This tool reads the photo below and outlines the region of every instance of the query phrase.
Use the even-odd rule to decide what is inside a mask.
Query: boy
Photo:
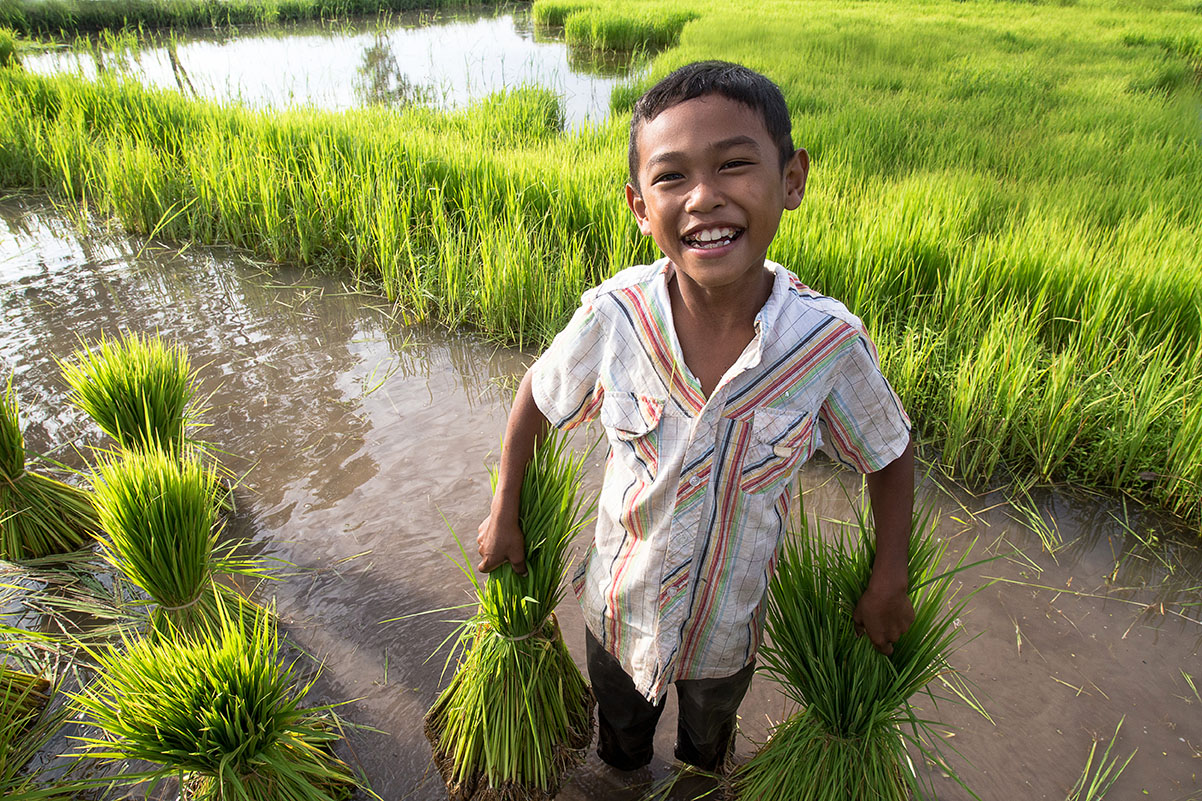
[[[588,669],[598,701],[600,758],[614,767],[630,771],[650,762],[655,728],[668,684],[676,684],[680,709],[676,757],[706,770],[722,770],[729,756],[737,709],[751,679],[763,624],[763,598],[785,524],[794,474],[817,446],[866,474],[877,531],[877,555],[868,589],[855,609],[855,627],[885,654],[914,620],[906,585],[914,474],[908,418],[878,367],[875,351],[860,322],[845,307],[804,287],[789,271],[764,259],[784,210],[798,207],[804,191],[809,155],[793,147],[789,115],[781,92],[769,79],[735,64],[707,61],[682,67],[647,92],[634,107],[626,198],[643,234],[651,236],[665,256],[652,265],[628,268],[584,295],[581,308],[523,379],[508,422],[496,492],[478,538],[483,573],[509,561],[520,574],[525,571],[522,533],[517,524],[518,493],[535,441],[551,424],[564,429],[600,417],[610,444],[594,542],[572,582],[585,615]]]

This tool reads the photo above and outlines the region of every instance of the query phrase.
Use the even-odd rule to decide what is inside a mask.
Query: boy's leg
[[[676,682],[679,705],[678,732],[675,756],[681,761],[709,771],[725,773],[728,758],[732,756],[737,710],[750,684],[755,668],[755,661],[732,676],[717,679],[681,680]]]
[[[586,649],[588,672],[597,701],[598,721],[598,755],[605,763],[622,770],[634,770],[648,764],[652,760],[656,724],[663,710],[663,702],[654,705],[635,689],[632,678],[622,669],[620,662],[607,652],[586,627]]]

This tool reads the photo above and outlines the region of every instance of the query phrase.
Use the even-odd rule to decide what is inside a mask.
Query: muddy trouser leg
[[[655,728],[664,707],[663,701],[654,705],[635,689],[632,678],[624,671],[619,661],[609,654],[590,631],[586,630],[586,656],[590,681],[597,700],[598,722],[598,755],[605,763],[622,770],[634,770],[649,764],[653,755]]]
[[[750,684],[755,668],[755,661],[731,676],[716,679],[682,680],[676,682],[679,707],[677,743],[674,756],[681,761],[709,771],[725,773],[728,759],[732,754],[737,710]]]

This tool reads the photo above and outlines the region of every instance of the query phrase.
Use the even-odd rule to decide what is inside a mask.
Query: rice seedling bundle
[[[593,695],[565,646],[553,610],[562,597],[571,540],[588,516],[578,491],[586,457],[570,453],[561,434],[553,433],[537,447],[523,479],[519,520],[526,537],[526,577],[518,576],[508,564],[502,565],[481,585],[467,560],[462,567],[475,586],[480,603],[476,614],[462,625],[458,645],[463,649],[456,673],[427,714],[425,730],[451,798],[461,801],[468,799],[553,799],[567,769],[578,762],[592,738]]]
[[[7,664],[0,664],[0,797],[8,801],[50,801],[77,797],[71,784],[60,779],[50,782],[44,781],[35,770],[26,770],[26,765],[51,739],[66,721],[66,705],[56,703],[53,688],[48,680],[11,667]]]
[[[217,546],[219,531],[214,471],[189,453],[169,454],[157,446],[110,457],[96,466],[94,496],[103,535],[100,540],[103,555],[158,605],[151,611],[152,630],[165,635],[169,629],[187,632],[216,627],[219,596],[238,604],[236,593],[213,580],[220,574],[262,575],[256,561],[235,555],[236,545]]]
[[[156,444],[168,449],[176,449],[185,442],[186,428],[195,412],[194,374],[186,350],[181,345],[168,345],[160,337],[127,332],[121,339],[102,338],[96,345],[81,347],[61,366],[64,378],[71,390],[71,400],[87,413],[104,431],[126,449],[144,448]]]
[[[33,721],[49,701],[49,680],[0,664],[0,721],[4,721],[3,729],[6,737],[9,732],[23,732]]]
[[[936,573],[947,546],[927,536],[929,515],[921,515],[911,541],[909,584],[916,615],[912,628],[898,640],[890,657],[876,652],[868,638],[856,636],[851,615],[867,585],[873,558],[873,543],[862,516],[854,533],[842,528],[826,543],[816,525],[812,530],[802,513],[800,530],[784,542],[769,590],[766,627],[768,638],[760,653],[765,670],[801,709],[779,725],[752,759],[737,770],[732,783],[739,799],[777,799],[781,801],[904,801],[912,797],[927,797],[908,760],[907,745],[937,762],[963,786],[938,753],[931,720],[921,717],[908,700],[941,675],[961,700],[981,711],[968,689],[959,684],[946,660],[959,632],[955,622],[966,601],[953,598],[952,577],[965,567],[962,559],[951,571]]]
[[[124,782],[149,784],[148,797],[163,778],[185,773],[183,797],[195,801],[324,801],[342,797],[352,781],[348,767],[328,750],[336,739],[328,707],[303,708],[301,702],[311,685],[298,682],[294,663],[280,664],[277,636],[268,611],[260,608],[248,622],[243,615],[228,615],[221,604],[217,630],[213,636],[131,641],[98,654],[99,679],[75,700],[88,721],[99,727],[101,735],[83,738],[85,756],[106,761],[142,760],[153,764],[146,771],[122,774]]]
[[[88,496],[84,491],[27,468],[23,434],[20,425],[18,404],[10,381],[0,400],[0,558],[15,560],[43,557],[76,550],[97,531],[95,514]]]

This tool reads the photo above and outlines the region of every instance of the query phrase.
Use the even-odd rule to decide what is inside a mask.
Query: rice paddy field
[[[613,117],[568,124],[563,97],[525,79],[465,104],[387,103],[333,110],[218,101],[141,85],[134,74],[41,74],[28,69],[58,27],[0,31],[0,311],[0,367],[12,372],[28,448],[80,468],[100,432],[70,405],[57,362],[104,336],[157,333],[187,345],[207,407],[203,435],[240,482],[224,534],[293,565],[258,593],[275,600],[282,638],[326,664],[309,695],[358,725],[335,749],[383,798],[445,798],[420,722],[446,681],[436,652],[466,613],[423,614],[470,601],[449,529],[469,534],[487,507],[487,474],[517,375],[570,315],[582,291],[623,266],[655,258],[624,209],[626,110],[645,84],[698,57],[739,60],[780,82],[814,166],[803,207],[787,216],[769,255],[862,315],[880,346],[884,368],[912,414],[929,475],[919,490],[936,501],[951,560],[971,550],[998,559],[964,576],[965,592],[980,588],[959,619],[970,639],[952,657],[990,716],[957,705],[929,711],[948,726],[949,765],[981,799],[1101,797],[1081,790],[1109,742],[1126,764],[1108,798],[1200,799],[1202,587],[1202,222],[1196,197],[1202,168],[1202,5],[1185,2],[644,2],[539,2],[524,8],[549,41],[562,41],[576,64],[605,65],[607,48],[640,50],[610,95]],[[559,798],[638,798],[670,774],[673,711],[668,709],[652,766],[632,778],[608,771],[593,755],[566,781]],[[786,697],[762,676],[742,708],[741,759],[791,710]],[[802,473],[810,514],[848,520],[853,477],[816,463]],[[935,763],[914,766],[947,800],[971,797]],[[578,664],[583,655],[580,613],[564,603],[559,621]],[[128,30],[108,40],[142,45]]]

